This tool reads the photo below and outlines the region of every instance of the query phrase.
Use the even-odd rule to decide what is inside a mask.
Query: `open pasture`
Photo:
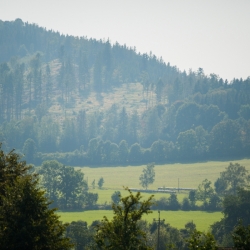
[[[187,222],[193,221],[196,225],[198,230],[205,231],[209,230],[209,226],[215,222],[220,220],[224,216],[219,212],[212,212],[212,213],[201,211],[161,211],[161,219],[165,219],[165,223],[169,223],[170,225],[179,229],[183,228]],[[57,212],[58,215],[62,217],[59,219],[65,222],[69,222],[80,220],[86,221],[90,226],[93,221],[98,220],[102,220],[103,216],[107,216],[108,219],[112,219],[113,215],[113,210],[90,210],[92,211],[76,212]],[[142,218],[146,220],[150,223],[152,223],[153,219],[158,219],[158,212],[153,210],[153,213],[146,215]]]
[[[243,160],[227,161],[215,161],[196,163],[181,164],[179,163],[173,164],[155,165],[155,182],[149,186],[149,189],[156,189],[163,186],[168,187],[178,187],[178,178],[179,180],[179,187],[188,188],[196,188],[205,178],[213,182],[220,176],[220,172],[224,171],[231,161],[233,163],[238,163],[246,167],[246,168],[250,173],[250,159],[241,159]],[[112,167],[76,167],[79,169],[85,174],[85,178],[88,182],[90,190],[91,191],[99,194],[98,204],[111,203],[111,195],[117,190],[121,191],[122,196],[128,195],[127,191],[123,190],[123,187],[136,188],[142,188],[139,184],[139,178],[145,165],[139,166],[124,166]],[[178,228],[178,229],[183,228],[186,223],[193,220],[196,225],[198,230],[204,231],[208,230],[210,225],[219,220],[224,216],[220,212],[188,211],[161,211],[161,219],[163,219],[172,226]],[[58,212],[62,221],[67,222],[82,220],[87,221],[89,225],[95,220],[101,220],[105,214],[110,220],[114,214],[111,210],[92,210],[94,211],[74,212]],[[157,210],[142,219],[146,219],[150,224],[158,215]],[[169,194],[159,193],[153,193],[155,199],[157,200],[163,197],[169,198]],[[104,177],[104,182],[103,189],[98,189],[97,184],[100,177]],[[178,200],[181,202],[188,192],[177,193]],[[142,196],[146,199],[152,194],[146,193],[142,193]],[[92,189],[91,183],[95,179],[96,188]]]
[[[243,160],[227,161],[213,161],[196,163],[180,164],[181,163],[159,165],[155,165],[155,182],[147,188],[150,189],[156,189],[163,186],[168,187],[178,187],[178,179],[179,181],[179,187],[188,188],[197,188],[200,183],[205,179],[207,179],[213,182],[220,176],[220,172],[224,171],[230,162],[235,163],[237,162],[246,167],[250,172],[250,159],[241,159]],[[121,190],[125,187],[134,188],[142,188],[139,183],[139,178],[145,165],[135,166],[101,167],[76,167],[79,169],[85,174],[85,178],[88,182],[91,192],[99,192],[99,198],[108,202],[110,201],[110,197],[115,190]],[[97,189],[97,183],[100,177],[104,177],[104,183],[103,187],[104,191]],[[91,183],[95,178],[96,188],[95,190],[91,190]],[[101,196],[106,196],[105,200]],[[158,197],[157,193],[156,197]]]

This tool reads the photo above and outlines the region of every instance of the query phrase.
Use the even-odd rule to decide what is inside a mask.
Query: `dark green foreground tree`
[[[237,225],[234,229],[232,236],[234,244],[234,246],[236,249],[249,250],[250,248],[250,224],[247,226],[245,226],[243,225],[241,220],[240,220]]]
[[[194,231],[191,235],[191,237],[187,240],[189,249],[192,250],[217,250],[218,248],[215,240],[213,235],[210,233],[205,233],[195,230]]]
[[[141,201],[142,196],[139,191],[135,196],[128,188],[125,189],[129,191],[129,195],[120,199],[120,203],[118,205],[113,202],[112,208],[114,212],[113,220],[109,221],[105,215],[101,224],[97,226],[97,232],[95,236],[95,240],[99,248],[105,250],[107,249],[112,250],[150,250],[151,248],[147,246],[147,241],[146,234],[140,227],[139,222],[144,214],[152,213],[151,212],[150,208],[152,204],[152,200],[153,196],[150,196],[146,201]]]
[[[55,209],[49,209],[48,207],[50,203],[45,196],[43,191],[39,188],[37,175],[30,173],[30,168],[25,162],[21,161],[19,155],[12,151],[6,155],[0,148],[0,243],[1,249],[44,249],[71,249],[72,245],[70,243],[69,239],[64,236],[66,226],[59,221],[59,217],[55,213]]]
[[[244,230],[242,231],[240,225],[239,227],[238,223],[240,219],[242,222],[242,226],[247,227],[250,225],[250,190],[246,189],[238,188],[236,195],[228,195],[224,198],[223,203],[223,209],[222,213],[224,214],[224,218],[219,221],[214,223],[211,227],[211,231],[214,236],[219,244],[226,247],[232,247],[234,243],[233,242],[232,234],[240,233],[240,236],[245,237],[244,234],[242,236],[241,234]],[[238,230],[234,231],[236,227]]]
[[[71,238],[71,240],[74,244],[74,250],[92,250],[96,249],[96,246],[94,240],[94,232],[95,234],[94,226],[89,226],[88,227],[87,222],[78,220],[80,221],[75,221],[71,222],[67,228],[66,232],[67,236]]]

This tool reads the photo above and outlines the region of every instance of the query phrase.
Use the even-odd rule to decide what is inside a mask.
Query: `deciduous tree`
[[[101,177],[98,182],[98,186],[100,190],[101,189],[104,183],[104,179],[105,178]]]
[[[242,166],[238,163],[230,163],[226,170],[220,173],[220,178],[216,181],[215,185],[217,193],[232,194],[236,194],[237,188],[246,186],[249,183],[250,179],[250,175],[248,175],[248,170],[243,166]]]
[[[90,250],[95,249],[94,234],[94,229],[89,227],[88,228],[87,222],[83,221],[72,221],[67,228],[66,233],[67,236],[71,238],[71,240],[74,244],[74,249],[77,250]]]
[[[152,184],[154,182],[155,178],[155,172],[154,167],[155,167],[153,163],[149,164],[147,164],[147,166],[143,169],[143,173],[141,175],[139,179],[142,186],[143,187],[147,189],[149,184]]]
[[[211,186],[212,182],[206,179],[204,180],[203,180],[201,184],[198,187],[198,191],[197,189],[196,196],[197,200],[200,200],[204,202],[204,204],[208,202],[209,198],[211,197],[214,192],[213,188]]]
[[[234,244],[234,247],[237,249],[247,250],[250,249],[250,223],[248,226],[244,226],[242,223],[242,221],[240,221],[236,227],[234,229],[232,236]]]
[[[233,241],[231,233],[232,233],[236,225],[236,228],[240,219],[241,221],[242,219],[242,226],[246,226],[250,225],[250,216],[249,218],[250,210],[250,190],[238,189],[236,195],[228,195],[224,198],[223,203],[223,210],[224,218],[220,221],[215,223],[211,226],[213,235],[215,236],[217,241],[220,243],[224,243],[224,245],[228,246],[233,245]]]
[[[152,249],[147,246],[147,240],[145,232],[141,230],[138,224],[144,214],[152,213],[151,212],[150,208],[152,204],[152,200],[153,196],[151,196],[146,200],[141,201],[142,197],[139,191],[134,195],[128,188],[124,188],[129,192],[128,196],[121,198],[121,204],[113,204],[112,207],[114,214],[113,220],[109,221],[105,215],[100,225],[97,226],[97,233],[95,236],[95,240],[99,248],[105,250],[105,249],[114,250],[136,250],[138,249],[143,250],[147,250]]]
[[[112,194],[111,198],[113,203],[117,205],[120,201],[121,197],[121,192],[120,191],[116,191]]]
[[[191,250],[214,250],[218,249],[216,242],[212,234],[208,232],[209,233],[203,233],[199,231],[195,230],[194,231],[189,239],[188,238],[189,248]]]

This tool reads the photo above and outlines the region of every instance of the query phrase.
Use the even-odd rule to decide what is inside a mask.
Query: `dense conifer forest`
[[[109,40],[97,40],[85,37],[75,37],[42,28],[35,24],[24,23],[20,18],[13,21],[0,21],[0,140],[5,151],[14,148],[24,156],[28,163],[40,164],[45,160],[56,159],[65,164],[74,165],[116,165],[176,162],[196,161],[222,159],[231,159],[249,157],[250,147],[250,77],[246,79],[234,79],[230,82],[214,74],[206,75],[201,67],[194,71],[184,72],[151,54],[140,54],[133,48],[117,43],[111,44]]]

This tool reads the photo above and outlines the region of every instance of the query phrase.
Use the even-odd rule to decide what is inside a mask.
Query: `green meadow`
[[[230,162],[235,163],[237,162],[245,167],[250,173],[250,159],[241,159],[243,160],[227,161],[215,161],[183,164],[179,163],[173,164],[155,165],[155,182],[147,188],[150,189],[157,190],[158,187],[178,187],[178,181],[180,188],[197,188],[200,183],[205,179],[209,180],[213,183],[220,176],[220,172],[224,171]],[[75,167],[84,173],[90,189],[90,192],[98,193],[98,204],[111,204],[111,195],[116,191],[121,191],[122,196],[126,196],[129,193],[123,189],[123,187],[136,188],[140,189],[139,178],[145,165],[140,166],[94,167]],[[224,216],[220,212],[188,211],[161,211],[161,218],[163,219],[172,226],[179,228],[184,228],[184,226],[187,222],[192,221],[197,225],[197,229],[204,231],[208,230],[210,225],[219,220]],[[69,222],[79,220],[87,221],[89,225],[95,220],[101,220],[105,214],[110,220],[114,214],[111,210],[92,210],[94,211],[74,212],[58,212],[63,222]],[[158,215],[157,210],[152,213],[144,217],[150,224]],[[153,193],[155,199],[157,200],[163,197],[169,197],[169,194]],[[100,177],[104,177],[104,184],[102,189],[98,189],[97,183]],[[178,200],[181,202],[188,192],[177,193]],[[143,197],[147,198],[152,194],[146,193],[142,193]],[[96,186],[94,190],[90,184],[95,180]]]
[[[179,229],[184,228],[186,223],[192,221],[196,224],[198,230],[205,231],[209,230],[209,226],[215,222],[220,220],[224,216],[219,212],[210,212],[212,213],[201,211],[161,211],[161,219],[165,219],[165,223],[169,223],[170,225]],[[98,220],[102,220],[103,216],[107,216],[108,219],[112,219],[113,215],[113,210],[91,210],[93,211],[73,212],[58,212],[57,214],[62,217],[60,218],[63,222],[67,222],[69,223],[73,221],[81,220],[86,221],[90,226],[93,221]],[[158,211],[153,211],[153,213],[144,216],[143,219],[147,220],[149,223],[153,223],[153,219],[158,219]]]
[[[180,187],[195,188],[203,181],[201,180],[207,179],[213,182],[217,179],[222,171],[228,166],[230,162],[235,163],[237,162],[246,167],[250,172],[250,159],[242,159],[244,160],[226,161],[214,161],[197,163],[179,164],[181,163],[159,165],[155,165],[155,182],[149,186],[149,189],[156,189],[161,186],[176,187],[178,186],[178,178]],[[78,169],[80,168],[85,175],[85,179],[87,179],[90,187],[92,182],[95,179],[97,186],[98,178],[103,177],[105,182],[104,184],[104,188],[116,190],[118,189],[122,189],[123,186],[127,186],[131,188],[140,188],[139,182],[139,178],[145,165],[139,166],[133,166],[103,167],[77,167]]]
[[[148,187],[155,190],[159,187],[178,187],[178,180],[179,182],[179,187],[188,188],[197,188],[200,183],[205,179],[209,180],[213,183],[220,176],[220,172],[224,171],[230,162],[235,163],[237,162],[246,167],[250,172],[250,159],[241,159],[243,160],[227,161],[215,161],[196,163],[181,164],[179,163],[173,164],[155,165],[155,182]],[[134,166],[102,167],[76,167],[79,169],[85,174],[85,178],[88,182],[89,186],[91,192],[97,192],[99,195],[99,200],[97,204],[110,203],[112,194],[117,190],[120,190],[124,195],[123,187],[136,188],[141,188],[139,182],[139,178],[145,165]],[[104,182],[103,189],[101,190],[97,188],[97,183],[100,177],[104,177]],[[164,194],[154,193],[156,199],[157,199],[163,196],[169,197],[169,194]],[[179,201],[182,201],[183,197],[188,194],[184,192],[178,195]],[[92,190],[91,184],[95,179],[96,188]]]

